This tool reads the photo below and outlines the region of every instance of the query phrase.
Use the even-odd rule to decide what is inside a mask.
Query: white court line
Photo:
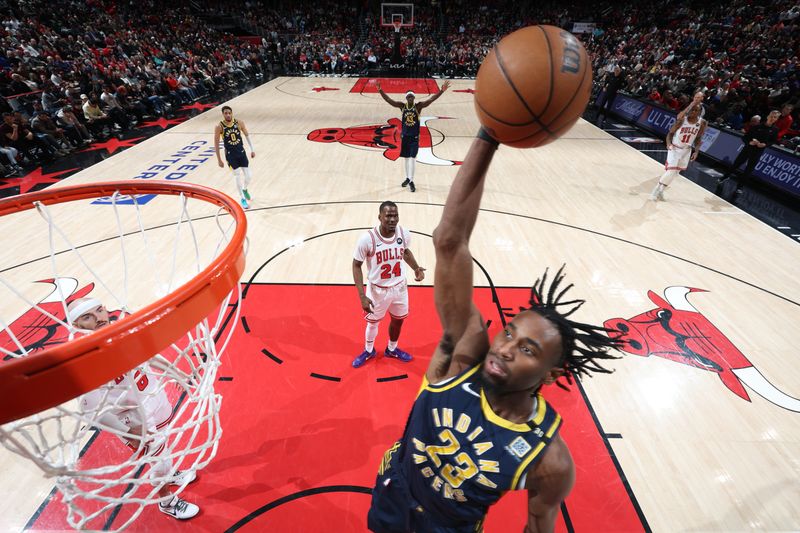
[[[742,215],[746,214],[745,212],[741,211],[705,211],[704,214],[715,214],[736,215]]]

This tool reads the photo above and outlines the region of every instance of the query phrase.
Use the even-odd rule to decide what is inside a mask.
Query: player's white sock
[[[408,158],[408,169],[407,173],[408,177],[412,182],[414,181],[415,165],[416,159],[414,158]]]
[[[677,169],[666,170],[659,180],[659,184],[665,185],[665,187],[670,185],[671,183],[679,173]]]
[[[251,180],[251,175],[249,167],[242,167],[241,170],[243,171],[244,177],[242,187],[242,189],[247,189]]]
[[[378,323],[367,322],[365,332],[365,350],[370,353],[374,348],[374,343],[378,333]]]
[[[412,172],[410,164],[411,164],[412,160],[412,158],[403,158],[404,162],[405,178],[411,180],[412,176],[411,172]]]
[[[243,185],[242,168],[238,168],[233,170],[234,175],[237,189],[240,197],[244,198],[243,192],[242,192],[245,187]]]
[[[387,347],[389,351],[393,351],[397,348],[398,342],[399,341],[395,341],[389,340]]]

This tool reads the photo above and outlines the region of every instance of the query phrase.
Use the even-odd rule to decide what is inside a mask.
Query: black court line
[[[402,374],[404,375],[399,375],[387,377],[377,378],[376,381],[380,383],[405,379],[409,378],[407,374]]]
[[[651,533],[652,531],[633,491],[609,441],[608,437],[603,429],[598,417],[582,385],[580,378],[575,376],[574,382],[583,398],[598,431],[605,445],[607,452],[613,463],[622,482],[624,487],[645,531]]]
[[[110,514],[106,522],[102,528],[103,532],[110,529],[122,509],[122,504],[118,504]],[[124,490],[122,497],[123,498],[130,494],[134,493],[137,488],[137,485],[133,483],[129,483]],[[138,479],[145,469],[145,465],[141,465],[132,478]]]
[[[233,377],[229,377],[225,376],[227,377],[220,377],[219,376],[218,381],[223,382],[228,382],[233,381],[234,378]]]
[[[319,379],[326,380],[336,382],[341,382],[341,378],[337,377],[329,376],[312,372],[309,376]]]
[[[319,487],[305,490],[277,499],[253,511],[225,530],[225,533],[233,533],[256,518],[269,511],[286,503],[313,495],[331,493],[344,492],[371,495],[372,489],[367,487],[348,485],[338,485],[334,486]]]
[[[241,320],[244,331],[249,334],[250,333],[250,329],[245,316],[241,316]]]
[[[567,529],[568,533],[574,533],[575,531],[574,527],[571,520],[566,503],[562,501],[560,508],[562,516],[564,520],[566,529]]]
[[[794,305],[800,307],[799,302],[756,284],[697,262],[660,249],[588,228],[528,215],[492,209],[481,208],[480,211],[530,220],[579,231],[633,246],[692,265],[743,284]],[[360,204],[377,205],[374,201],[356,200],[354,201],[314,202],[255,208],[251,208],[250,212],[265,210],[281,209],[301,207],[316,207],[323,206]],[[444,207],[443,204],[430,202],[394,201],[399,205],[411,205],[431,207]],[[316,236],[319,237],[349,230],[339,230]],[[255,274],[246,284],[251,284],[255,278]],[[282,251],[274,255],[272,259],[284,252]],[[48,255],[39,259],[49,259]],[[308,283],[301,283],[301,285],[308,285]],[[84,246],[88,246],[95,243],[91,243]]]
[[[283,360],[282,360],[270,352],[265,348],[264,347],[261,351],[262,353],[270,358],[274,361],[279,364],[283,364]]]
[[[605,436],[605,438],[610,439],[623,439],[623,438],[622,434],[618,433],[606,433]]]
[[[490,290],[492,294],[492,300],[498,308],[498,314],[504,327],[506,323],[504,314],[499,302],[496,289],[488,272],[482,264],[478,260],[473,257],[472,259],[476,266],[482,271],[488,282]],[[245,287],[242,291],[242,299],[246,298],[249,291],[250,285],[254,284],[254,281],[261,271],[270,263],[279,256],[296,246],[296,244],[285,248],[277,252],[269,258],[256,269],[249,280],[245,283]],[[366,231],[372,228],[368,227],[347,228],[314,235],[302,240],[302,244],[316,239],[340,233],[356,231]],[[427,237],[432,239],[432,235],[422,232],[411,230],[410,233]],[[299,285],[314,285],[305,283]]]
[[[57,487],[55,485],[48,495],[40,505],[23,528],[25,530],[31,529],[45,509],[51,502],[57,491]],[[100,435],[100,431],[94,428],[94,433],[87,441],[79,453],[78,459],[83,457],[91,445]]]

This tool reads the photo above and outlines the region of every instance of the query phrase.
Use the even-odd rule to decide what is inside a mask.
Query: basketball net
[[[176,332],[172,343],[148,360],[92,392],[23,419],[0,426],[0,440],[6,448],[34,462],[49,477],[53,477],[67,508],[67,522],[74,528],[120,530],[131,524],[147,505],[170,501],[172,496],[159,498],[159,489],[170,484],[173,494],[184,490],[175,472],[198,472],[214,458],[221,433],[219,414],[222,398],[214,389],[221,359],[239,316],[240,283],[234,289],[222,299],[216,310],[187,329]],[[51,205],[36,201],[34,210],[2,217],[19,217],[29,235],[47,235],[49,252],[32,263],[49,263],[50,280],[57,287],[46,299],[32,299],[29,284],[14,283],[5,272],[0,277],[0,290],[7,302],[15,300],[16,313],[0,317],[0,357],[10,360],[36,356],[42,345],[31,342],[29,331],[11,326],[21,321],[50,329],[65,342],[100,334],[104,328],[91,332],[76,329],[67,319],[67,307],[79,285],[66,282],[78,278],[85,287],[94,283],[88,296],[100,300],[117,320],[125,320],[143,306],[177,290],[189,278],[196,278],[230,243],[237,221],[219,205],[210,205],[189,194],[157,195],[145,209],[136,195],[126,197],[115,191],[104,205]],[[95,221],[91,242],[75,242],[68,233],[85,225],[74,220],[87,211]],[[128,291],[134,276],[138,282],[135,291]],[[107,223],[112,211],[115,223]],[[171,206],[174,215],[165,215]]]

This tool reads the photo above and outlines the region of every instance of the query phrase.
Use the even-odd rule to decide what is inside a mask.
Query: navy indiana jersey
[[[227,155],[232,154],[245,153],[243,142],[243,137],[239,127],[237,119],[233,119],[232,123],[228,125],[223,121],[219,122],[222,128],[222,137],[226,154]]]
[[[389,509],[383,512],[380,492],[393,484],[407,489],[412,524],[411,529],[418,531],[481,531],[486,512],[506,491],[524,489],[527,473],[555,436],[561,424],[561,416],[538,394],[533,416],[527,423],[514,423],[501,418],[491,409],[483,390],[479,364],[456,377],[435,385],[424,382],[412,409],[403,438],[388,451],[381,465],[370,514],[376,525],[372,531],[392,531],[395,520],[389,515],[400,516]],[[403,498],[396,493],[386,497],[396,500]],[[403,478],[397,483],[398,473]]]
[[[415,105],[409,106],[407,102],[402,109],[401,123],[402,121],[402,136],[419,136],[420,124],[419,113]]]

